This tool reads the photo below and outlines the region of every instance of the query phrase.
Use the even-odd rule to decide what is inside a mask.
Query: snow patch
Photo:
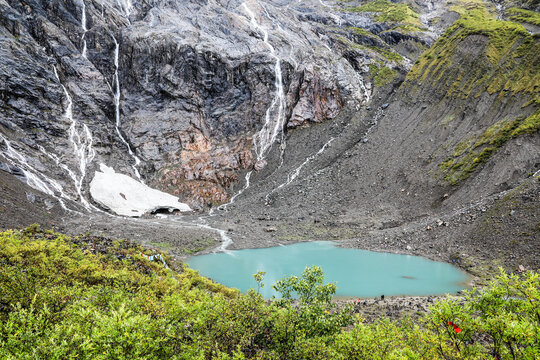
[[[161,209],[178,210],[183,212],[192,210],[187,204],[179,202],[178,198],[174,196],[149,187],[146,185],[126,175],[115,172],[113,168],[100,164],[101,173],[97,170],[93,179],[90,184],[90,194],[95,201],[104,207],[119,215],[135,217]]]

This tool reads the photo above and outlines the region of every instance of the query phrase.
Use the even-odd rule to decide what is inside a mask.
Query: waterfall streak
[[[291,44],[290,54],[289,52],[289,58],[294,64],[295,71],[299,70],[298,69],[299,64],[298,63],[294,57],[294,48]]]
[[[38,146],[39,151],[50,159],[54,161],[56,165],[65,171],[72,180],[76,186],[78,181],[76,175],[68,166],[61,162],[60,158],[54,154],[47,151],[43,146],[39,145]]]
[[[81,0],[82,7],[81,24],[83,30],[83,34],[81,38],[83,45],[82,55],[85,59],[87,57],[86,52],[87,54],[87,43],[85,37],[87,32],[86,17],[86,9],[84,0]]]
[[[248,7],[245,2],[241,4],[248,15],[251,24],[263,37],[263,41],[269,50],[271,57],[275,59],[274,74],[275,72],[275,94],[273,99],[265,114],[265,122],[262,128],[254,137],[254,149],[257,156],[256,160],[259,162],[265,159],[272,146],[281,132],[281,140],[280,167],[283,162],[283,153],[285,149],[285,140],[283,128],[285,124],[285,113],[286,103],[282,79],[281,62],[274,48],[270,43],[268,39],[268,32],[255,20],[255,15]],[[245,177],[245,185],[233,196],[229,202],[218,207],[219,210],[226,210],[228,206],[234,202],[236,198],[249,188],[252,171],[249,171]],[[263,8],[271,22],[272,20],[264,8]],[[208,215],[213,216],[212,209]]]
[[[64,210],[71,211],[65,204],[62,198],[69,200],[69,197],[64,193],[61,185],[56,181],[43,174],[30,165],[23,154],[16,151],[8,140],[0,134],[0,139],[6,144],[6,150],[3,154],[5,158],[11,165],[20,169],[24,175],[29,186],[53,197],[58,201]],[[55,194],[60,194],[60,197]]]
[[[329,13],[329,14],[334,20],[338,25],[338,26],[342,26],[342,24],[343,20],[337,15],[334,13]],[[332,9],[332,6],[325,3],[324,1],[320,0],[319,0],[320,4],[325,7],[331,9]]]
[[[502,4],[495,4],[497,16],[497,19],[502,20],[503,20],[504,9]]]
[[[139,172],[137,168],[141,161],[135,154],[132,150],[130,145],[127,141],[122,134],[120,130],[121,123],[120,118],[120,98],[121,94],[119,78],[119,44],[114,36],[111,35],[113,39],[115,44],[114,63],[115,68],[114,81],[115,90],[114,93],[115,115],[115,128],[118,135],[120,139],[126,146],[128,150],[129,155],[133,158],[135,163],[132,167],[137,178],[141,183],[142,180]]]
[[[384,111],[380,106],[376,111],[375,115],[371,123],[371,125],[364,134],[363,136],[364,138],[368,135],[370,134],[373,129],[378,123],[380,119],[383,116],[384,112]]]
[[[318,156],[323,153],[326,149],[334,140],[333,136],[329,141],[328,141],[315,153],[311,155],[291,173],[287,177],[287,181],[281,184],[265,196],[265,201],[267,205],[269,201],[269,198],[273,193],[282,188],[289,185],[292,182],[299,176],[300,172],[303,168],[306,165],[313,160]]]
[[[369,103],[370,99],[371,101],[371,96],[370,91],[366,88],[363,77],[359,76],[361,75],[355,75],[358,77],[362,92],[363,92],[364,98],[364,104]]]
[[[263,36],[263,41],[268,48],[271,56],[275,59],[275,64],[274,68],[275,76],[275,96],[265,114],[265,122],[261,130],[255,136],[254,140],[255,150],[257,157],[257,161],[264,160],[267,154],[276,140],[279,133],[283,131],[285,120],[285,108],[286,104],[282,81],[281,60],[277,55],[275,50],[268,40],[268,33],[256,20],[255,15],[248,7],[245,2],[242,5],[249,17],[251,25]],[[284,139],[282,133],[282,141]]]
[[[245,179],[245,184],[243,188],[231,198],[230,202],[225,205],[228,205],[234,203],[235,199],[245,191],[250,185],[250,178],[252,174],[252,171],[250,171],[246,174]]]
[[[331,8],[331,6],[325,3],[321,0],[319,0],[320,4],[324,6],[325,7]]]
[[[133,8],[132,1],[130,0],[118,0],[118,3],[125,14],[127,18],[128,17],[129,17],[131,12]]]
[[[82,189],[88,165],[92,162],[95,156],[95,151],[93,148],[93,138],[91,132],[86,124],[81,125],[83,129],[82,133],[78,130],[79,125],[78,121],[73,116],[73,101],[67,89],[61,82],[56,67],[53,66],[53,70],[56,78],[60,84],[62,88],[67,101],[64,117],[70,122],[69,132],[69,140],[73,148],[75,157],[78,161],[79,172],[80,176],[76,176],[73,171],[69,170],[66,165],[61,166],[64,170],[68,170],[68,174],[74,182],[75,188],[82,204],[88,211],[92,207],[84,197],[82,193]],[[60,161],[57,156],[47,155],[50,157],[59,165]],[[41,147],[40,151],[47,153],[45,149]]]
[[[380,119],[384,114],[384,110],[381,107],[377,108],[377,109],[372,121],[369,123],[369,127],[364,133],[361,137],[360,139],[366,139],[366,138],[377,125]],[[311,173],[310,177],[317,177],[327,168],[323,168],[312,174]]]
[[[233,242],[231,238],[227,235],[225,230],[220,229],[216,228],[210,226],[205,223],[196,223],[196,226],[209,230],[215,231],[219,234],[222,241],[222,242],[218,248],[216,248],[214,252],[228,252],[227,247],[231,245]]]
[[[281,146],[280,147],[280,162],[278,166],[278,170],[283,165],[284,161],[284,153],[286,148],[286,144],[285,131],[282,129],[285,125],[285,118],[283,118],[283,123],[280,127],[281,131],[280,142]],[[280,102],[280,106],[284,106],[279,109],[278,116],[283,113],[283,117],[285,116],[284,112],[285,112],[286,105],[285,94],[283,88],[282,82],[281,67],[279,69],[279,78],[281,81],[281,92],[279,96],[282,96],[283,103]],[[261,8],[262,7],[266,16],[270,21],[274,27],[283,32],[283,30],[280,25],[280,24],[275,21],[270,15],[267,10],[265,6],[261,4]],[[276,58],[279,64],[275,64],[280,66],[280,60],[276,54]],[[298,64],[296,64],[295,71],[298,65]],[[291,53],[292,51],[292,44],[291,46]],[[272,143],[276,141],[273,139]],[[276,72],[276,78],[278,75]],[[276,91],[278,88],[276,86]]]
[[[215,228],[207,224],[204,218],[200,217],[195,221],[191,222],[181,221],[183,220],[178,220],[174,218],[169,218],[177,223],[181,224],[186,227],[195,228],[200,228],[216,232],[218,233],[221,239],[221,244],[213,252],[228,252],[227,247],[234,242],[232,240],[227,234],[226,231],[221,229]]]

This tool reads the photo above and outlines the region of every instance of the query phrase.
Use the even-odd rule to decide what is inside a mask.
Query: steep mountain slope
[[[500,256],[480,249],[495,247],[506,253],[499,259],[507,264],[524,263],[538,267],[539,242],[537,200],[540,163],[539,111],[540,65],[536,3],[486,3],[478,1],[350,1],[338,2],[277,0],[267,1],[70,1],[0,1],[0,95],[0,167],[11,180],[14,174],[55,201],[53,215],[70,232],[100,231],[115,236],[138,235],[154,243],[174,243],[172,250],[179,255],[214,236],[237,247],[250,247],[317,238],[348,239],[350,246],[416,253],[449,259],[457,253],[477,254],[471,260]],[[131,220],[109,216],[97,209],[88,192],[88,184],[101,162],[135,178],[140,174],[144,183],[176,195],[200,212],[213,205],[212,216]],[[490,230],[490,210],[507,207],[508,196],[517,198],[510,210],[519,215],[506,219],[499,235]],[[21,186],[10,214],[28,210],[24,202],[26,188]],[[520,228],[529,235],[512,243],[514,235]],[[508,251],[519,256],[510,260]]]
[[[70,169],[81,168],[75,175],[79,178],[93,171],[101,161],[133,175],[140,172],[146,181],[179,195],[194,205],[225,202],[229,199],[228,187],[237,180],[237,170],[251,167],[268,148],[271,139],[289,118],[292,127],[311,121],[319,122],[335,117],[343,105],[359,106],[370,98],[363,80],[344,58],[336,59],[308,22],[297,23],[281,14],[282,5],[229,3],[225,5],[194,1],[129,3],[110,1],[36,1],[28,3],[14,1],[1,4],[5,15],[3,76],[5,80],[3,116],[13,141],[29,130],[37,133],[28,139],[30,148],[41,146],[63,159],[75,145],[71,131],[84,147],[93,146],[94,155],[89,148],[71,159]],[[271,136],[252,137],[266,122]],[[259,155],[253,157],[251,149],[258,141]],[[65,176],[48,174],[62,183]],[[30,149],[23,149],[37,157],[44,157]],[[50,143],[59,144],[54,150],[47,148]],[[43,100],[38,93],[48,93]],[[54,164],[45,164],[48,169],[54,168]],[[77,194],[80,189],[68,189]]]
[[[370,111],[353,113],[350,118],[345,115],[343,130],[332,133],[326,128],[317,134],[330,133],[335,138],[325,151],[301,168],[300,175],[290,184],[274,190],[294,173],[294,166],[251,187],[251,194],[240,213],[249,208],[255,225],[277,230],[269,234],[278,242],[315,238],[359,238],[360,246],[393,251],[449,256],[463,245],[468,254],[491,259],[498,256],[491,249],[498,248],[503,253],[505,262],[514,253],[513,263],[523,262],[536,267],[540,233],[536,229],[539,213],[527,205],[515,203],[515,212],[530,213],[526,226],[523,219],[510,218],[498,235],[490,230],[489,241],[482,240],[491,218],[482,214],[491,206],[503,206],[497,198],[524,181],[532,187],[532,195],[538,191],[538,171],[540,167],[540,141],[538,134],[539,54],[537,37],[519,24],[498,20],[479,4],[459,4],[455,9],[461,16],[428,51],[421,56],[398,88],[390,86],[375,94]],[[309,143],[314,140],[303,140],[309,135],[291,134],[292,142]],[[515,232],[528,227],[525,244],[517,240]],[[321,141],[310,150],[313,155],[323,145]],[[300,156],[294,160],[297,167],[304,159]],[[438,228],[439,221],[451,226]],[[260,204],[255,213],[253,204]],[[261,230],[260,237],[269,237]],[[478,217],[483,225],[476,225]]]
[[[537,131],[536,99],[538,95],[538,42],[519,25],[496,20],[482,7],[466,11],[481,19],[462,19],[445,33],[454,35],[449,46],[444,37],[422,56],[409,74],[404,84],[390,97],[382,93],[379,103],[390,103],[368,137],[354,127],[332,143],[338,157],[339,167],[328,169],[330,175],[316,178],[315,190],[306,192],[316,204],[323,194],[332,194],[326,203],[333,204],[332,195],[349,200],[341,209],[359,206],[362,214],[354,214],[351,218],[375,211],[378,218],[399,216],[407,220],[432,211],[431,207],[452,208],[511,187],[528,175],[538,170],[538,137],[528,134]],[[357,121],[367,123],[377,117],[375,97],[371,113]],[[500,154],[485,171],[479,171],[492,153]],[[432,73],[429,58],[444,59],[447,65],[434,62],[438,69]],[[286,208],[298,203],[296,198],[285,194]],[[487,29],[473,28],[476,20]],[[464,185],[459,183],[472,175],[471,179]],[[314,210],[308,206],[303,206],[307,213]],[[328,209],[328,205],[320,203],[319,208]],[[500,157],[502,146],[506,157]],[[493,48],[501,53],[491,54]],[[348,137],[352,137],[352,141],[342,141]]]

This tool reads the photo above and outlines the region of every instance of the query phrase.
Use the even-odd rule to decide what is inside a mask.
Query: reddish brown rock
[[[194,134],[178,134],[182,141],[182,150],[168,155],[169,164],[160,170],[156,185],[162,189],[168,191],[195,206],[207,206],[211,204],[220,204],[226,202],[231,198],[228,191],[238,179],[238,172],[253,166],[254,159],[251,150],[251,139],[240,138],[230,141],[225,140],[216,143],[200,133]]]
[[[267,161],[263,159],[264,160],[260,160],[255,163],[254,168],[256,171],[260,171],[266,167],[267,163]]]
[[[317,74],[310,71],[304,71],[297,94],[298,100],[292,111],[291,116],[287,124],[287,128],[294,128],[305,124],[309,122],[320,123],[335,118],[342,107],[340,91],[336,83],[322,81]]]

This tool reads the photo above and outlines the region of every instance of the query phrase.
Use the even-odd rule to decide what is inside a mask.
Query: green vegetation
[[[471,142],[474,141],[474,138],[469,138],[465,140],[460,142],[455,146],[453,151],[452,154],[453,157],[458,157],[460,156],[472,145]]]
[[[483,3],[460,1],[452,9],[460,13],[460,18],[438,39],[436,43],[417,60],[407,77],[408,83],[412,86],[428,81],[438,88],[446,91],[448,97],[467,99],[470,96],[478,96],[487,91],[490,94],[497,94],[501,97],[520,93],[531,97],[530,102],[540,106],[540,44],[536,37],[528,33],[522,25],[511,21],[498,20],[488,11]],[[479,50],[481,54],[475,54]]]
[[[400,25],[394,28],[393,30],[397,30],[403,33],[409,33],[414,32],[425,31],[426,29],[422,27],[416,25],[408,24],[403,24],[405,25]]]
[[[429,83],[431,89],[442,93],[447,99],[465,99],[479,96],[486,93],[494,95],[499,99],[515,96],[518,101],[524,102],[523,107],[531,105],[540,107],[540,42],[520,24],[496,19],[481,1],[456,1],[452,9],[460,14],[460,18],[439,38],[435,44],[418,59],[406,78],[406,85],[412,93]],[[445,180],[454,185],[469,177],[508,141],[518,136],[537,132],[540,127],[540,114],[537,110],[530,117],[496,123],[488,128],[474,140],[464,140],[456,145],[450,157],[440,164]]]
[[[534,113],[523,121],[512,133],[512,137],[516,137],[523,134],[532,134],[540,130],[540,109]]]
[[[376,21],[386,23],[388,29],[383,31],[378,35],[373,34],[361,28],[351,27],[346,28],[356,34],[378,39],[381,45],[385,42],[378,36],[387,32],[399,32],[404,34],[425,31],[419,19],[419,14],[410,7],[410,5],[402,3],[395,3],[384,0],[374,0],[360,6],[344,6],[341,10],[352,12],[362,12],[373,13]],[[364,46],[381,55],[387,60],[393,62],[399,62],[403,60],[402,56],[396,52],[388,49],[376,46]],[[425,50],[425,46],[417,41],[416,46]]]
[[[0,234],[0,359],[326,359],[486,359],[534,359],[540,357],[540,274],[531,272],[522,277],[502,273],[486,290],[472,290],[463,298],[448,298],[432,306],[428,314],[416,322],[407,319],[397,322],[382,319],[370,324],[354,316],[350,307],[337,308],[330,300],[336,289],[335,284],[323,284],[323,271],[316,267],[306,269],[301,277],[292,277],[281,280],[273,287],[282,295],[282,299],[266,302],[255,289],[243,294],[216,284],[187,268],[180,272],[163,268],[158,262],[151,262],[139,255],[141,248],[120,242],[109,244],[106,251],[94,254],[94,244],[33,227],[20,231],[7,231]],[[259,287],[263,287],[263,272],[254,275]]]
[[[387,49],[381,48],[374,46],[361,45],[349,40],[343,36],[337,34],[333,34],[332,37],[337,40],[341,42],[352,49],[365,50],[370,51],[376,55],[380,55],[379,58],[386,61],[391,62],[399,62],[403,60],[402,56],[396,52],[392,51],[391,49]]]
[[[391,82],[395,77],[397,73],[396,71],[385,66],[380,66],[373,64],[369,64],[370,74],[372,75],[375,86],[383,86]]]
[[[350,30],[355,33],[359,35],[375,38],[379,38],[378,36],[362,28],[354,27],[347,27],[346,29]]]
[[[509,9],[508,9],[507,13],[510,15],[510,19],[519,22],[523,22],[535,25],[540,27],[540,14],[537,12],[514,7]]]
[[[384,0],[374,0],[358,7],[348,7],[347,10],[353,12],[370,12],[377,13],[376,21],[381,22],[386,22],[406,24],[421,26],[419,19],[419,14],[411,8],[408,4],[396,3]]]
[[[216,242],[212,239],[206,244],[202,244],[197,247],[190,249],[184,249],[181,251],[185,254],[194,254],[202,251],[206,249],[210,244],[214,244]]]
[[[440,164],[440,169],[445,173],[444,180],[448,181],[450,184],[455,185],[471,176],[476,171],[478,167],[487,162],[494,153],[511,139],[521,135],[534,133],[540,131],[540,110],[538,110],[526,119],[520,118],[510,121],[499,121],[488,128],[476,138],[470,138],[456,144],[451,157]]]
[[[197,239],[192,239],[187,246],[179,247],[176,248],[182,252],[180,253],[189,255],[197,253],[203,251],[209,247],[217,245],[219,243],[215,239],[211,238],[199,238]],[[173,249],[175,245],[169,242],[153,242],[149,241],[148,244],[152,247],[160,250],[169,251]]]
[[[367,46],[367,48],[376,52],[383,56],[385,59],[391,62],[399,62],[403,60],[402,56],[396,52],[386,49],[373,46]]]

